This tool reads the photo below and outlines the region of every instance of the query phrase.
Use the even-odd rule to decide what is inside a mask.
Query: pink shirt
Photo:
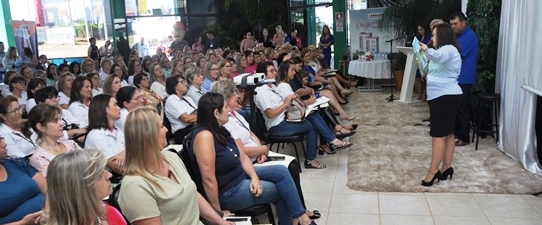
[[[50,152],[39,146],[38,145],[34,153],[30,158],[29,161],[32,166],[41,174],[45,177],[46,177],[47,171],[48,166],[50,163],[57,155],[54,154]],[[70,140],[66,140],[61,142],[66,148],[68,152],[69,151],[75,150],[80,148],[74,141]]]

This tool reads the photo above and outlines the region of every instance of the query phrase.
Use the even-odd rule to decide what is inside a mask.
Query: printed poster
[[[378,26],[378,20],[382,18],[383,13],[386,8],[374,8],[358,10],[349,10],[351,51],[354,55],[358,51],[369,52],[367,51],[376,52],[398,52],[395,46],[404,46],[403,40],[400,40],[393,42],[393,49],[390,49],[390,44],[385,41],[395,38],[394,37],[393,31],[384,29],[379,31]]]
[[[335,32],[344,32],[344,13],[342,12],[336,12],[335,15]]]
[[[24,21],[12,20],[11,23],[13,30],[18,54],[23,61],[26,58],[24,54],[23,49],[27,47],[30,48],[36,57],[39,57],[38,46],[36,27],[35,21]]]

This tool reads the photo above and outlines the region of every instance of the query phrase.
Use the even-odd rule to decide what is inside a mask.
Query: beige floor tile
[[[473,194],[474,197],[482,210],[488,218],[493,217],[509,217],[532,218],[541,218],[538,214],[528,203],[522,196],[518,195],[503,195],[481,194]],[[542,224],[542,221],[539,222]]]
[[[345,166],[348,162],[348,157],[349,151],[347,150],[343,150],[338,153],[339,155],[339,165],[344,164]]]
[[[372,194],[376,195],[378,193],[376,192],[362,192],[350,189],[349,187],[348,189],[347,182],[348,178],[344,177],[338,177],[335,179],[335,183],[333,189],[333,193],[341,193],[360,194]]]
[[[329,213],[326,225],[348,225],[352,224],[359,225],[379,225],[380,223],[379,216],[375,214],[355,214],[335,213]],[[318,225],[321,225],[320,221],[317,221]]]
[[[374,214],[379,214],[378,203],[378,196],[370,194],[369,195],[365,194],[352,194],[334,193],[331,197],[331,203],[329,212],[333,213],[337,212],[338,213],[351,213]]]
[[[430,216],[422,216],[402,215],[381,215],[381,225],[434,225],[433,218]]]
[[[322,169],[306,169],[303,164],[302,167],[301,179],[313,179],[317,178],[317,179],[322,177],[333,178],[336,176],[337,172],[337,164],[331,164],[327,162],[317,159],[320,163],[322,163],[326,164],[326,168]]]
[[[301,176],[301,186],[304,193],[316,192],[323,193],[332,193],[333,188],[335,179],[334,177],[308,177],[304,176],[305,172],[303,172]]]
[[[315,209],[322,213],[323,212],[329,212],[329,209],[331,205],[331,193],[306,193],[304,192],[305,203],[307,207],[308,210],[315,210]]]
[[[432,194],[426,194],[426,198],[430,208],[432,216],[448,216],[453,217],[457,216],[462,217],[468,217],[472,216],[479,217],[483,217],[484,214],[478,205],[472,194],[466,194],[442,193],[438,194],[434,193]]]
[[[392,194],[381,195],[379,194],[380,213],[383,215],[385,214],[390,215],[431,215],[424,195],[390,195]]]
[[[490,221],[491,225],[541,225],[542,223],[542,218],[506,218],[492,217],[488,217],[489,221]]]
[[[336,177],[344,177],[346,178],[347,176],[348,166],[345,164],[338,164],[337,170],[336,173]]]
[[[437,216],[433,216],[435,224],[436,225],[490,225],[490,223],[489,222],[485,216],[479,217],[453,217]]]
[[[542,196],[540,196],[524,195],[523,197],[539,214],[542,218]]]

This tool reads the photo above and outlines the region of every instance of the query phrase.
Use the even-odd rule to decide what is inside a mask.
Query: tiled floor
[[[542,225],[542,198],[529,195],[477,194],[461,193],[395,193],[373,192],[362,192],[350,190],[346,185],[347,179],[347,164],[348,150],[344,150],[335,155],[319,156],[318,160],[327,164],[327,168],[322,170],[309,170],[303,169],[301,176],[301,181],[306,203],[309,209],[318,209],[322,214],[322,218],[316,220],[317,224],[324,225],[365,224],[372,225],[497,225]]]

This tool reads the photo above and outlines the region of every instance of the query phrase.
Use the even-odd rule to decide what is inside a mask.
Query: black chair
[[[500,99],[500,94],[496,93],[481,93],[477,95],[479,101],[477,109],[477,114],[475,122],[473,126],[473,133],[471,142],[473,142],[476,135],[476,143],[475,150],[478,150],[478,145],[480,134],[486,134],[494,137],[495,141],[498,142],[499,136],[499,121]],[[489,122],[485,122],[488,120],[485,117],[487,113],[485,109],[493,110],[488,114],[490,115]],[[489,107],[486,107],[486,104],[489,104]]]
[[[128,224],[130,224],[127,218],[123,215],[119,204],[118,203],[118,199],[121,186],[121,183],[119,183],[119,184],[115,186],[112,193],[107,201],[107,204],[117,209],[122,215],[127,223]]]
[[[186,135],[183,141],[183,147],[181,151],[177,153],[185,165],[186,169],[192,179],[195,183],[198,191],[203,197],[207,199],[204,189],[200,171],[197,162],[196,157],[193,151],[192,136],[192,132],[191,134]],[[270,224],[275,224],[274,215],[270,204],[261,204],[245,209],[234,211],[231,212],[237,216],[250,216],[254,220],[256,216],[259,216],[267,213],[268,219]],[[253,224],[260,223],[253,220]]]
[[[259,109],[255,107],[255,113],[252,115],[256,118],[256,122],[255,126],[251,127],[252,131],[261,139],[270,145],[270,150],[272,150],[273,145],[277,143],[276,151],[278,154],[279,150],[280,144],[292,144],[295,152],[299,170],[300,174],[302,172],[299,155],[296,143],[299,142],[301,143],[301,148],[303,152],[304,157],[306,157],[305,147],[303,141],[304,141],[305,133],[295,135],[287,136],[274,136],[269,134],[265,126],[265,121],[262,113]]]

